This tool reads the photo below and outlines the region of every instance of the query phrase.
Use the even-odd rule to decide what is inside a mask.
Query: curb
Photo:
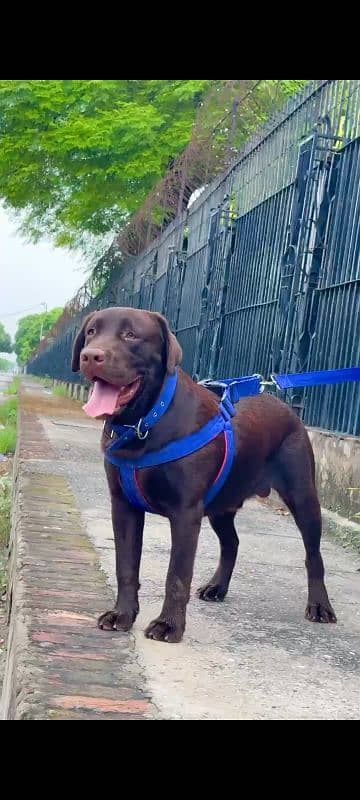
[[[321,510],[323,527],[323,536],[327,537],[336,543],[341,545],[345,549],[353,550],[360,554],[360,525],[339,514],[321,506]],[[286,513],[290,513],[278,494],[272,490],[268,498],[261,500],[274,509],[283,509]]]
[[[360,525],[334,512],[322,507],[322,513],[324,532],[331,539],[341,545],[346,549],[352,549],[360,553]]]
[[[152,718],[152,708],[149,698],[136,685],[131,668],[133,642],[130,636],[102,632],[97,629],[95,613],[113,605],[113,596],[98,563],[97,555],[85,532],[73,495],[65,478],[46,473],[46,464],[51,448],[36,414],[20,411],[18,444],[14,464],[13,502],[9,570],[8,609],[9,632],[7,658],[0,709],[0,720],[112,719],[133,720]]]

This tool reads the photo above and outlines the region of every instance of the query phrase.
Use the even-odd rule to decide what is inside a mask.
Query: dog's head
[[[138,401],[142,393],[150,394],[149,390],[163,379],[166,373],[173,374],[182,357],[181,347],[172,333],[165,318],[160,314],[131,308],[115,307],[90,314],[85,320],[74,341],[72,363],[73,372],[80,371],[90,382],[94,382],[94,388],[91,407],[88,412],[97,417],[113,414]]]

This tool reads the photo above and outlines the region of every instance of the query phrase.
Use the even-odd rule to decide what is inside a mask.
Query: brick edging
[[[73,495],[65,478],[47,473],[45,459],[49,457],[50,445],[36,416],[22,411],[20,415],[18,444],[14,462],[14,479],[9,571],[9,633],[7,659],[0,710],[0,718],[4,720],[47,719],[143,719],[153,714],[149,698],[137,686],[127,663],[133,657],[131,636],[100,632],[96,626],[96,614],[113,603],[112,593],[99,566],[96,553],[85,532]]]

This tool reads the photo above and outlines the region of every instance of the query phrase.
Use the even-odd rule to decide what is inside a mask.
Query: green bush
[[[58,385],[53,388],[53,393],[55,396],[62,397],[68,397],[68,393],[67,388],[65,385]]]
[[[35,382],[40,384],[45,388],[52,388],[53,386],[53,379],[49,376],[42,377],[31,375],[33,374],[28,373],[27,378]]]
[[[20,383],[20,379],[18,376],[14,377],[12,383],[7,388],[4,393],[10,395],[17,395],[19,391]]]
[[[51,377],[47,376],[43,377],[45,378],[41,378],[41,382],[45,389],[46,388],[52,388],[53,386],[53,380]]]
[[[6,551],[9,541],[10,532],[11,498],[11,478],[7,476],[0,479],[0,598],[6,587]]]
[[[7,476],[0,479],[0,547],[6,547],[8,543],[10,528],[10,519],[11,497],[11,479]]]
[[[0,453],[6,455],[15,452],[16,446],[16,427],[17,421],[18,401],[16,397],[12,397],[0,405],[0,432]]]
[[[0,428],[0,453],[4,455],[13,454],[16,448],[16,440],[17,436],[16,431],[16,425],[7,425],[2,431]]]
[[[18,406],[18,401],[16,397],[11,397],[0,405],[0,424],[7,426],[8,424],[12,425],[16,425],[17,414]]]
[[[10,372],[13,368],[14,364],[8,360],[3,358],[0,358],[0,372],[4,372],[6,373]]]

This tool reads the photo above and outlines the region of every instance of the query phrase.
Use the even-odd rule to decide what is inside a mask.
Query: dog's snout
[[[88,347],[83,350],[81,354],[80,360],[81,364],[89,366],[98,365],[105,363],[105,353],[103,350],[95,348],[90,348]]]

